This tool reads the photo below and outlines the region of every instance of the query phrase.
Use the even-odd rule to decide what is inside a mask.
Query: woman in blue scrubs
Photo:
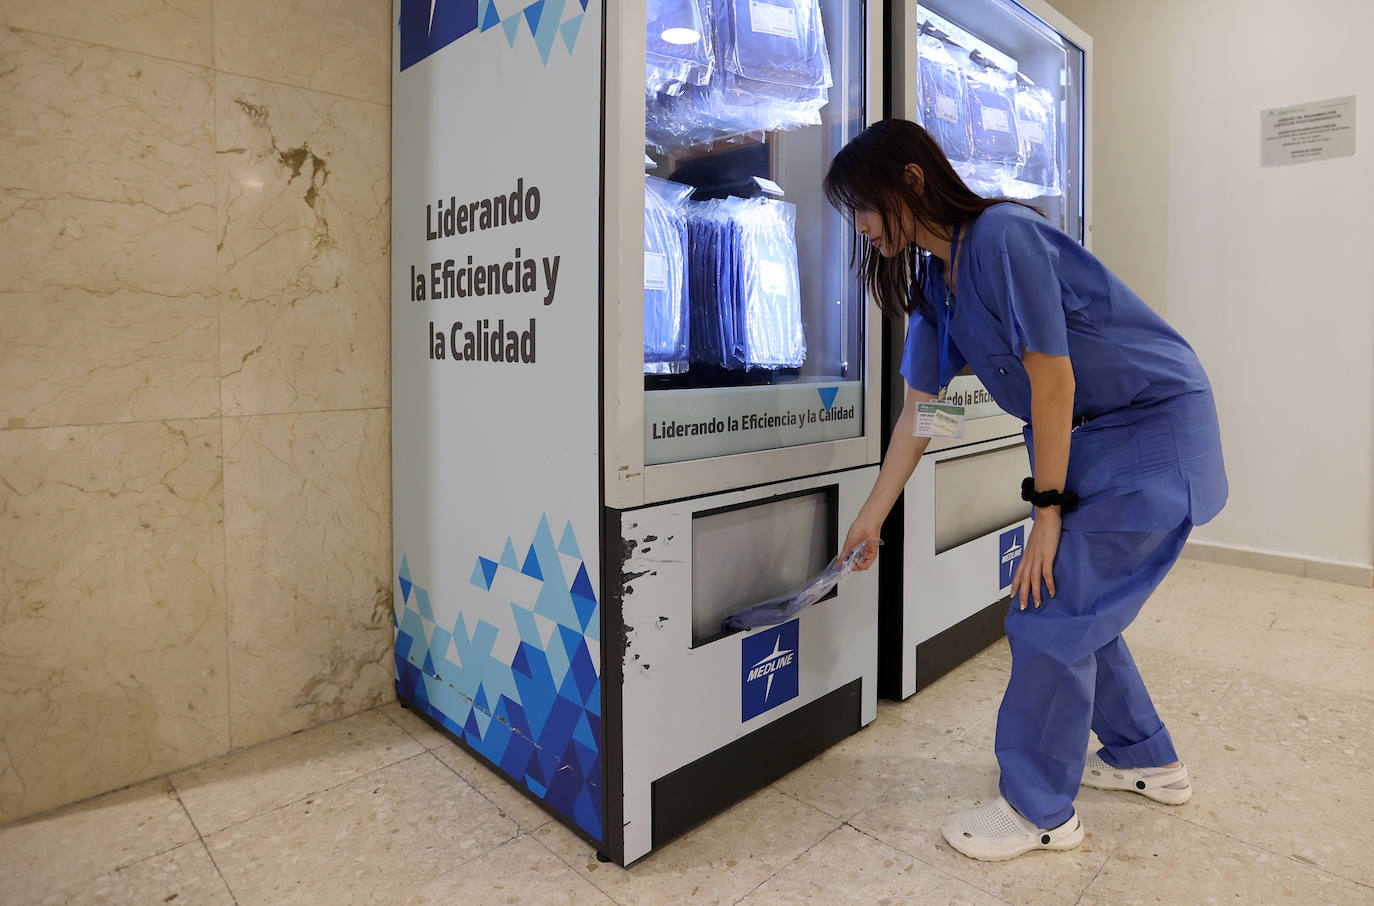
[[[847,535],[846,553],[878,533],[930,440],[914,434],[916,404],[937,399],[960,369],[970,366],[1000,407],[1024,421],[1032,474],[1020,491],[1033,505],[1034,523],[1012,585],[1012,604],[1005,625],[1012,656],[1011,678],[998,715],[996,740],[1001,794],[993,803],[954,814],[942,829],[946,840],[964,855],[994,862],[1036,849],[1071,850],[1084,836],[1073,802],[1080,785],[1131,791],[1175,805],[1192,795],[1189,780],[1121,635],[1177,559],[1193,526],[1210,520],[1223,508],[1227,492],[1215,406],[1208,379],[1190,346],[1088,251],[1027,205],[977,196],[965,186],[929,134],[911,122],[888,119],[867,129],[836,155],[824,184],[830,203],[851,215],[864,246],[855,253],[879,306],[896,324],[908,320],[901,372],[908,385],[905,404],[873,490]],[[1095,754],[1086,752],[1091,728],[1104,746]]]

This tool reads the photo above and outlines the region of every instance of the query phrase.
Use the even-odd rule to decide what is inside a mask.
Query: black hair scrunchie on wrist
[[[1036,508],[1059,506],[1061,513],[1068,513],[1074,510],[1078,504],[1078,495],[1072,491],[1049,490],[1037,492],[1034,486],[1034,476],[1024,479],[1021,490],[1021,496],[1024,501],[1029,502]]]

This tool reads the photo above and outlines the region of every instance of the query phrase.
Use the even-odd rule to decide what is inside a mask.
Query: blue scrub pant
[[[1000,789],[1007,802],[1040,828],[1053,828],[1070,819],[1086,761],[1089,727],[1105,745],[1100,757],[1116,767],[1157,767],[1178,760],[1172,741],[1159,718],[1121,634],[1176,561],[1193,525],[1187,520],[1173,530],[1153,532],[1062,531],[1053,571],[1057,596],[1042,595],[1042,608],[1020,611],[1016,600],[1004,622],[1013,658],[1010,681],[997,717],[996,751],[1001,769]]]

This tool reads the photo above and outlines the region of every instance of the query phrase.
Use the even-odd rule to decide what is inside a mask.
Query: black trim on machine
[[[861,728],[862,679],[856,679],[793,712],[653,782],[652,787],[652,850],[656,849],[793,770]]]
[[[599,509],[601,614],[600,638],[606,640],[599,668],[602,686],[602,736],[601,740],[603,840],[598,851],[600,857],[623,865],[623,784],[621,654],[617,649],[617,634],[607,628],[623,625],[619,586],[620,514],[601,505]],[[601,79],[599,198],[598,223],[598,353],[596,409],[598,418],[598,455],[597,462],[598,502],[606,501],[606,435],[605,386],[606,357],[605,338],[607,287],[606,261],[607,133],[608,120],[607,85],[609,23],[612,7],[603,4],[601,16]]]
[[[904,557],[905,496],[903,492],[895,503],[881,529],[884,550],[880,552],[878,567],[878,646],[877,695],[894,701],[902,698],[903,629],[904,623]],[[897,330],[884,317],[880,334],[882,351],[881,378],[876,382],[881,388],[881,450],[885,458],[891,437],[891,426],[903,403],[890,376],[896,369],[900,348],[896,346]]]
[[[1010,597],[1005,597],[916,646],[916,690],[919,691],[1005,636],[1004,622],[1010,603]]]
[[[597,856],[624,866],[624,801],[623,662],[625,654],[625,633],[622,590],[623,562],[627,554],[622,538],[622,515],[620,511],[603,507],[603,535],[601,541],[602,576],[601,637],[603,641],[601,670],[602,702],[603,826],[605,841]]]

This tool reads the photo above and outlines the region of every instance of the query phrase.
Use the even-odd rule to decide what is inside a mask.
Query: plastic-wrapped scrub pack
[[[647,0],[646,69],[646,143],[660,150],[689,142],[688,136],[695,128],[691,96],[683,98],[684,92],[693,95],[703,86],[710,83],[715,72],[717,55],[714,18],[708,0]]]
[[[965,70],[973,159],[992,162],[1020,163],[1020,144],[1016,124],[1015,88],[1012,76],[993,65],[976,51],[968,57],[970,65]]]
[[[702,85],[710,81],[715,65],[714,32],[706,0],[646,0],[647,31],[646,38],[646,91],[651,97],[661,92],[671,95],[678,94],[686,85]]]
[[[847,555],[837,555],[826,568],[801,587],[786,594],[751,606],[728,616],[722,622],[722,630],[727,632],[772,626],[786,621],[802,610],[824,598],[838,583],[841,578],[850,572],[866,554],[875,551],[882,541],[870,538]]]
[[[806,349],[802,320],[795,234],[796,206],[784,202],[760,198],[749,199],[730,198],[689,205],[689,275],[692,360],[730,369],[799,367],[805,361]]]
[[[688,204],[689,263],[688,268],[691,354],[692,361],[727,368],[743,368],[743,350],[735,323],[735,302],[734,279],[736,267],[737,229],[727,210],[727,199]]]
[[[689,336],[687,252],[688,247],[686,203],[694,188],[649,176],[645,176],[644,288],[644,360],[646,373],[680,372],[686,369],[689,356]]]
[[[729,136],[788,130],[821,123],[820,110],[826,105],[833,78],[818,0],[713,0],[711,7],[717,54],[715,72],[708,84],[687,87],[679,97],[655,96],[647,118],[653,123],[650,141],[676,140],[689,144],[707,144]]]
[[[921,124],[931,135],[951,161],[968,161],[972,155],[964,75],[946,43],[934,34],[923,30],[918,37],[918,111],[921,117]]]
[[[1060,194],[1057,151],[1058,141],[1058,121],[1055,101],[1050,92],[1035,85],[1028,77],[1018,73],[1016,77],[1015,110],[1022,161],[1016,173],[1016,179],[1022,186],[1008,185],[1008,193],[1015,197],[1023,197],[1018,190],[1029,193],[1026,197]]]
[[[817,0],[721,0],[717,7],[717,28],[720,39],[722,101],[731,108],[754,106],[771,110],[774,127],[820,123],[819,110],[826,102],[832,78],[822,19]]]
[[[739,254],[737,286],[743,323],[745,366],[752,368],[799,367],[805,360],[806,348],[801,316],[800,284],[795,234],[796,206],[786,202],[762,199],[743,201],[736,217],[739,236],[738,248]]]

